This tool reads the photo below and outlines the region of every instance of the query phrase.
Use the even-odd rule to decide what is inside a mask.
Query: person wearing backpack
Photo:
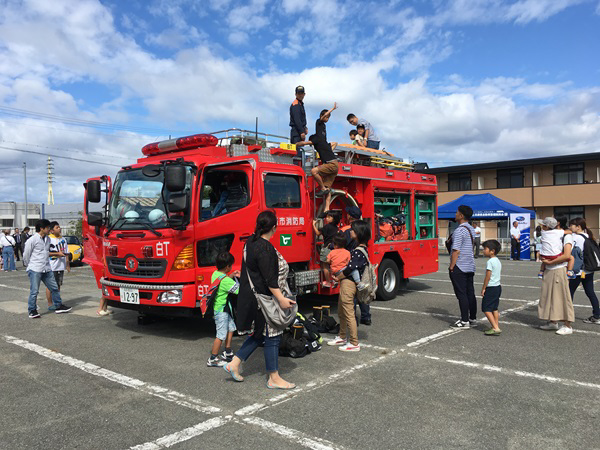
[[[234,256],[228,252],[222,252],[217,255],[216,262],[216,269],[211,276],[211,283],[219,282],[213,306],[213,311],[216,328],[216,337],[213,343],[210,356],[207,362],[207,367],[221,367],[232,360],[234,355],[231,346],[234,331],[236,331],[236,326],[231,314],[232,310],[227,297],[231,294],[237,295],[239,292],[239,282],[234,279],[234,277],[240,278],[240,271],[233,272],[230,277],[226,275],[230,272],[235,261]],[[225,349],[219,359],[219,353],[223,340],[225,343]]]
[[[583,269],[576,273],[574,279],[569,280],[569,287],[572,299],[574,302],[574,296],[579,284],[583,285],[584,291],[591,303],[593,310],[593,315],[582,321],[586,323],[600,324],[600,304],[594,290],[594,272],[590,266],[586,268],[584,263]],[[573,233],[574,247],[580,250],[584,262],[585,258],[586,245],[588,249],[588,254],[598,248],[594,240],[593,234],[587,227],[585,219],[579,217],[569,221],[569,227]],[[591,259],[595,259],[593,255]]]
[[[346,208],[349,225],[343,227],[341,230],[346,238],[346,250],[350,251],[350,252],[356,248],[358,244],[352,236],[351,224],[356,221],[361,219],[362,213],[360,209],[356,206],[350,206]],[[372,317],[370,311],[370,304],[362,303],[356,301],[354,305],[358,304],[360,311],[360,324],[369,326],[372,325]]]
[[[474,288],[474,284],[475,264],[473,251],[474,247],[474,229],[468,222],[473,214],[472,208],[467,205],[460,205],[455,215],[455,220],[459,225],[451,235],[447,244],[449,248],[451,258],[449,268],[449,275],[454,291],[459,303],[461,318],[449,326],[455,328],[468,328],[476,326],[477,305]]]
[[[351,251],[351,260],[339,276],[334,278],[340,281],[340,289],[338,303],[338,314],[340,322],[340,331],[339,336],[329,341],[327,345],[334,346],[340,346],[339,351],[350,352],[356,352],[360,351],[360,346],[358,341],[357,326],[355,317],[354,300],[357,293],[357,287],[355,282],[350,277],[353,271],[356,269],[361,277],[366,268],[369,264],[366,248],[371,236],[371,231],[368,223],[363,220],[355,220],[351,226],[351,233],[353,238],[359,245]]]

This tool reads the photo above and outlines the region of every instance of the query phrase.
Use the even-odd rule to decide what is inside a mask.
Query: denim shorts
[[[482,301],[482,312],[492,312],[498,310],[499,306],[499,302],[501,294],[501,286],[499,285],[497,286],[488,286],[485,291]]]
[[[216,338],[222,341],[226,340],[228,332],[236,331],[236,326],[234,321],[228,312],[222,311],[214,315],[214,318],[216,326]]]

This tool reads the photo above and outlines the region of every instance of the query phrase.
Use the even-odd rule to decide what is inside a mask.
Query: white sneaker
[[[557,333],[555,334],[562,335],[569,335],[573,334],[573,330],[572,327],[563,326],[555,332]]]
[[[347,341],[338,336],[335,336],[337,337],[328,341],[327,340],[327,345],[332,346],[343,345],[347,344]]]
[[[554,330],[558,330],[559,328],[558,323],[548,322],[547,324],[543,325],[540,326],[540,329],[543,330],[549,331]]]
[[[356,352],[360,351],[360,344],[356,345],[354,345],[348,342],[347,344],[340,347],[339,346],[339,350],[345,352]]]

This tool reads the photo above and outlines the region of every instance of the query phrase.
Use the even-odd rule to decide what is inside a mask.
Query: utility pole
[[[48,156],[47,168],[48,188],[48,199],[47,204],[50,205],[54,205],[54,201],[53,190],[52,186],[54,177],[54,167],[52,157]]]
[[[23,162],[24,180],[24,186],[25,214],[25,224],[23,228],[27,227],[28,225],[28,212],[27,191],[27,187],[26,166],[26,162]]]

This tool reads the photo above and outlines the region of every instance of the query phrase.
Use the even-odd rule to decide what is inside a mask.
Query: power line
[[[109,133],[90,132],[86,131],[79,130],[75,130],[68,128],[59,128],[40,125],[29,124],[21,121],[14,121],[3,119],[0,120],[4,121],[2,122],[19,124],[19,125],[27,127],[32,127],[49,129],[63,132],[78,133],[92,135],[103,136],[107,136],[112,138],[121,139],[126,139],[130,140],[132,138],[128,136],[121,136]],[[160,140],[157,138],[163,135],[161,134],[155,139],[152,141]],[[117,130],[120,131],[127,131],[125,130]]]
[[[58,158],[77,161],[90,163],[109,166],[118,167],[122,167],[122,165],[113,164],[96,161],[70,157],[64,156],[52,155],[56,158]],[[48,156],[47,153],[38,152],[30,150],[20,149],[1,146],[0,147],[2,149],[13,151],[26,153],[35,154],[43,156]]]
[[[81,150],[77,149],[71,149],[46,146],[35,144],[24,143],[16,142],[12,141],[0,140],[2,142],[10,144],[31,146],[34,147],[48,149],[79,153],[82,154],[86,154],[92,156],[101,156],[111,158],[115,158],[127,160],[131,159],[122,156],[105,154],[97,153],[85,152]]]
[[[125,130],[130,130],[146,132],[151,131],[151,132],[162,131],[167,133],[180,132],[184,132],[181,130],[169,130],[157,128],[143,127],[95,121],[57,115],[3,106],[0,106],[0,111],[8,115],[19,117],[31,117],[41,120],[66,123],[77,126],[84,126],[94,128],[105,128]]]

